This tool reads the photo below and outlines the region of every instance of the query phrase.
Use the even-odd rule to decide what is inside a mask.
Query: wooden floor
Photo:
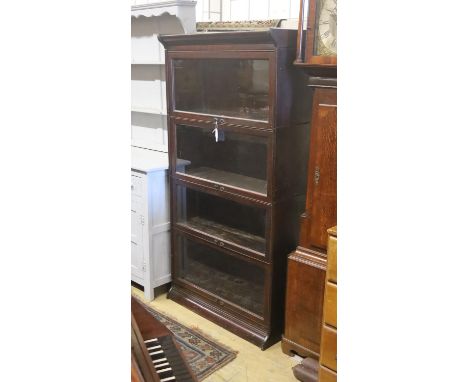
[[[196,314],[171,300],[167,300],[165,290],[155,289],[157,295],[155,299],[148,305],[159,311],[168,315],[174,318],[179,322],[189,327],[195,327],[199,329],[204,333],[226,346],[238,352],[236,359],[205,379],[204,382],[278,382],[297,381],[294,377],[292,373],[291,367],[297,364],[299,361],[282,353],[280,343],[279,342],[268,349],[264,351],[217,325]],[[139,300],[144,300],[144,296],[142,291],[132,286],[132,293],[141,299]]]

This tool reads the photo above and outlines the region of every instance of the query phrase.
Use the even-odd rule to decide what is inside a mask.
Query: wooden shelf
[[[148,107],[144,107],[132,106],[131,109],[132,112],[146,113],[148,114],[167,115],[167,112],[159,109]]]
[[[187,175],[230,186],[265,195],[267,194],[267,181],[230,172],[207,167],[198,167],[194,168],[186,168],[186,175]]]
[[[206,219],[197,216],[190,219],[186,222],[179,222],[178,224],[194,230],[214,236],[222,240],[251,249],[263,254],[266,252],[266,242],[265,238],[251,234],[247,232]]]

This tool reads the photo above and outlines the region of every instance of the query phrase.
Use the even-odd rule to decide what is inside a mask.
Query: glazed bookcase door
[[[203,51],[197,53],[195,58],[192,52],[185,52],[169,53],[170,70],[172,74],[170,111],[175,115],[186,117],[190,115],[197,118],[210,120],[214,117],[221,117],[230,122],[263,126],[269,126],[273,119],[275,76],[271,76],[270,72],[275,70],[275,54],[267,52],[235,52],[223,51],[213,52]]]
[[[239,194],[259,200],[267,201],[270,196],[271,161],[267,159],[271,157],[272,133],[245,128],[232,128],[209,123],[191,124],[173,123],[171,132],[173,145],[172,170],[172,176],[202,185],[209,186],[217,190]]]
[[[254,261],[242,256],[238,256],[222,248],[216,247],[193,236],[176,232],[175,238],[176,256],[176,267],[175,272],[177,282],[182,283],[200,293],[212,303],[225,310],[241,314],[244,318],[260,322],[264,321],[269,307],[267,295],[264,290],[268,284],[267,280],[269,276],[266,265],[260,262]]]
[[[270,244],[269,240],[270,234],[271,206],[247,201],[241,198],[227,198],[223,196],[219,196],[217,192],[194,186],[187,187],[183,182],[176,182],[174,188],[175,199],[173,205],[175,206],[174,219],[177,228],[203,238],[213,244],[238,253],[244,255],[264,261],[269,260]]]

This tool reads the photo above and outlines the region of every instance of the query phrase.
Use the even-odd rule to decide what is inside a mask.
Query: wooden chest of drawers
[[[325,294],[323,309],[323,323],[321,341],[319,377],[319,382],[337,381],[337,289],[337,233],[336,226],[328,230],[329,237],[328,240],[328,260],[326,277]]]

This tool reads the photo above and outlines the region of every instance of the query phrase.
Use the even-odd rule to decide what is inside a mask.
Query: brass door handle
[[[320,177],[320,169],[317,165],[315,168],[314,175],[314,182],[317,186],[318,185]]]

